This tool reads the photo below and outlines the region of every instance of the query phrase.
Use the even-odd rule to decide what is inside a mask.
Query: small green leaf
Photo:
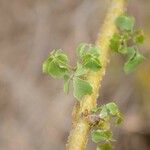
[[[126,53],[129,61],[131,59],[135,56],[136,52],[136,51],[134,47],[127,47],[126,51],[127,49],[127,53]]]
[[[60,78],[64,76],[68,70],[67,67],[64,66],[63,68],[61,65],[61,68],[58,62],[54,61],[48,62],[50,61],[45,61],[43,64],[43,72],[49,75],[50,75],[55,78]]]
[[[64,92],[68,94],[69,90],[70,78],[68,75],[65,75],[64,78]]]
[[[108,117],[108,111],[106,105],[102,105],[101,107],[100,118],[104,118]]]
[[[122,115],[119,113],[116,117],[115,123],[118,125],[120,125],[123,121],[124,120]]]
[[[83,43],[81,43],[77,48],[77,52],[79,57],[80,56],[81,61],[83,65],[83,67],[84,67],[91,70],[96,71],[97,71],[101,68],[101,64],[99,60],[99,47],[97,47],[94,45]]]
[[[95,57],[98,58],[99,56],[99,54],[100,48],[94,45],[89,45],[89,54],[90,54]]]
[[[83,67],[84,66],[79,63],[77,63],[77,68],[75,72],[75,76],[81,76],[86,74],[87,72],[87,70]]]
[[[81,43],[77,46],[76,51],[78,55],[78,56],[82,57],[83,53],[84,55],[85,49],[86,51],[89,47],[89,45],[85,43]]]
[[[96,143],[101,142],[111,141],[112,139],[112,132],[109,130],[96,130],[92,132],[92,141]]]
[[[73,80],[74,96],[76,98],[78,99],[76,100],[81,100],[83,96],[92,94],[92,87],[89,82],[88,82],[77,77],[74,77]]]
[[[134,39],[135,43],[138,44],[143,44],[144,42],[144,34],[142,30],[138,30],[135,32]]]
[[[109,44],[110,49],[116,52],[118,52],[118,50],[120,46],[120,42],[121,36],[117,33],[115,33],[111,39],[110,42],[110,46]]]
[[[116,115],[118,114],[119,110],[118,111],[118,106],[113,102],[106,104],[106,107],[110,114],[115,116]]]
[[[99,144],[97,148],[97,150],[112,150],[112,147],[110,143],[106,143],[104,144]]]
[[[44,61],[43,66],[43,73],[50,75],[55,78],[60,78],[64,76],[68,71],[68,65],[67,67],[68,60],[67,56],[60,50],[54,50],[47,59],[47,60]]]
[[[68,62],[68,58],[66,54],[64,54],[62,50],[55,50],[55,52],[52,52],[53,56],[58,60],[64,63],[67,63]]]
[[[134,26],[134,18],[132,17],[127,16],[123,15],[119,16],[116,20],[116,23],[117,27],[118,27],[122,30],[132,30]]]
[[[48,74],[49,63],[51,63],[53,59],[51,58],[53,57],[49,57],[48,59],[43,62],[43,64],[42,69],[43,73]]]
[[[144,60],[144,56],[138,52],[136,52],[134,56],[132,58],[128,59],[128,60],[124,65],[124,70],[126,74],[127,74],[135,70],[138,65]]]
[[[101,109],[101,107],[97,106],[98,107],[94,107],[91,111],[93,113],[99,112]]]
[[[93,70],[91,71],[96,71],[100,70],[101,66],[102,67],[100,62],[98,58],[91,57],[93,56],[91,55],[86,55],[86,57],[84,57],[83,61],[83,65],[87,68]]]

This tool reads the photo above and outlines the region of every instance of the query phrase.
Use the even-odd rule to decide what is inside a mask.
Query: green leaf
[[[98,58],[96,58],[91,55],[86,55],[83,59],[83,65],[87,68],[93,71],[97,71],[100,70],[100,69],[102,66]]]
[[[60,78],[64,76],[68,70],[67,67],[63,66],[65,67],[58,65],[60,64],[56,61],[54,61],[48,62],[50,61],[45,61],[43,64],[43,72],[49,75],[50,75],[55,78]]]
[[[94,45],[89,45],[89,54],[90,54],[95,57],[98,58],[99,56],[99,54],[100,48]]]
[[[68,71],[68,59],[66,55],[60,50],[56,50],[52,51],[49,57],[44,61],[43,66],[43,73],[50,75],[55,78],[60,78],[64,76]]]
[[[138,44],[143,44],[144,42],[144,34],[142,30],[138,30],[135,32],[134,39],[135,43]]]
[[[106,104],[106,107],[110,114],[115,116],[116,115],[118,114],[119,110],[117,105],[113,102]]]
[[[70,78],[68,75],[65,75],[64,78],[64,92],[68,94],[69,90]]]
[[[83,66],[82,64],[78,63],[77,64],[77,68],[75,72],[75,76],[81,76],[86,74],[87,72],[87,71]]]
[[[116,117],[115,123],[118,125],[122,123],[124,119],[123,120],[123,116],[119,113]]]
[[[76,100],[81,100],[83,96],[92,94],[92,87],[89,82],[88,82],[77,77],[74,77],[73,80],[74,96],[76,98],[78,99]]]
[[[85,43],[81,43],[77,46],[76,51],[78,55],[78,56],[82,57],[83,53],[84,55],[85,49],[86,51],[89,47],[89,45]]]
[[[120,16],[116,19],[116,23],[117,27],[118,27],[122,30],[132,30],[134,26],[134,22],[135,22],[133,17],[125,16],[126,15],[122,15]]]
[[[104,142],[112,140],[112,132],[109,130],[96,130],[92,132],[92,141],[96,143],[100,142]]]
[[[78,56],[82,57],[84,55],[89,54],[97,57],[98,55],[99,57],[99,47],[98,47],[94,45],[85,43],[83,43],[79,44],[79,45],[76,49]]]
[[[99,47],[97,47],[94,45],[83,43],[81,43],[77,48],[77,52],[79,57],[80,56],[81,61],[83,65],[83,67],[84,67],[91,70],[96,71],[97,71],[101,68],[101,64],[99,60]]]
[[[144,61],[144,56],[138,52],[137,51],[133,57],[128,59],[128,60],[124,65],[124,70],[126,74],[127,74],[135,70],[137,66],[141,63],[142,63],[143,59]]]
[[[98,107],[94,107],[91,111],[93,113],[95,113],[101,111],[101,107],[97,106]]]
[[[118,52],[118,50],[120,46],[120,42],[121,36],[117,33],[115,33],[111,39],[110,42],[110,46],[109,44],[110,49],[116,52]]]
[[[49,63],[51,63],[53,59],[51,58],[53,57],[49,57],[48,59],[43,62],[43,66],[42,67],[43,73],[49,74],[48,73]]]
[[[100,118],[104,118],[108,117],[108,111],[106,105],[102,105],[101,107]]]
[[[62,50],[55,50],[55,52],[52,52],[53,56],[58,60],[64,63],[67,63],[68,62],[68,58],[66,54],[64,54]]]
[[[126,51],[127,49],[127,55],[129,61],[131,59],[135,56],[136,52],[136,51],[134,47],[127,47]]]
[[[106,144],[102,144],[98,145],[97,150],[112,150],[112,147],[110,143],[104,143]]]

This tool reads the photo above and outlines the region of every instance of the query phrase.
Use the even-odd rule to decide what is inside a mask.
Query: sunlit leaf
[[[89,82],[88,82],[77,77],[74,77],[73,82],[74,93],[74,97],[78,99],[76,100],[81,100],[83,96],[92,94],[92,87]]]
[[[50,75],[55,78],[60,78],[64,76],[68,71],[68,67],[67,62],[68,64],[68,59],[66,55],[60,50],[54,50],[46,60],[44,61],[43,66],[43,73]]]
[[[92,141],[96,143],[100,142],[104,142],[107,141],[112,140],[112,132],[109,130],[94,130],[92,133]]]
[[[126,74],[127,74],[135,70],[138,65],[143,62],[144,58],[144,56],[138,52],[136,52],[134,56],[132,58],[128,59],[128,60],[124,65],[124,70]]]
[[[106,107],[110,114],[113,115],[117,115],[119,111],[118,106],[113,102],[106,104]]]
[[[116,25],[122,30],[132,30],[134,26],[134,22],[135,22],[133,17],[131,17],[124,15],[119,16],[116,20]]]
[[[109,46],[111,50],[118,52],[118,50],[120,46],[120,42],[121,36],[117,33],[115,33],[111,39],[110,41],[110,45]]]
[[[142,30],[137,30],[136,32],[135,30],[134,39],[135,43],[138,44],[143,44],[144,42],[144,34]]]
[[[83,67],[83,65],[79,63],[77,63],[77,68],[75,72],[75,76],[81,76],[86,74],[87,72],[88,71],[84,68],[86,67]]]
[[[96,150],[112,150],[112,147],[110,143],[107,143],[103,144],[99,144]]]

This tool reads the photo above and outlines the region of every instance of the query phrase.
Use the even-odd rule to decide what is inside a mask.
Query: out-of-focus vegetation
[[[67,97],[63,92],[60,81],[54,81],[54,80],[42,75],[41,68],[43,60],[53,48],[64,48],[68,54],[73,65],[76,59],[74,50],[77,43],[82,42],[94,43],[100,26],[103,21],[110,0],[101,1],[99,0],[75,0],[77,1],[65,0],[60,1],[54,0],[6,0],[0,0],[0,150],[47,150],[51,149],[56,150],[65,150],[65,144],[71,125],[70,115],[74,101],[71,93]],[[111,62],[108,67],[105,78],[103,82],[103,86],[99,100],[99,103],[105,103],[111,100],[115,100],[119,105],[125,116],[125,122],[120,130],[115,131],[117,139],[116,150],[149,150],[150,146],[150,88],[150,28],[149,30],[150,22],[150,0],[132,0],[129,5],[128,10],[137,19],[137,26],[144,28],[145,38],[145,42],[141,49],[146,58],[143,64],[139,66],[137,71],[129,75],[124,75],[122,68],[124,59],[113,54],[111,57]],[[90,150],[95,148],[90,141],[88,148]]]

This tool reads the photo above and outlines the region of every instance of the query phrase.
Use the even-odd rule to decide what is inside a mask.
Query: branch
[[[100,60],[103,66],[101,70],[97,72],[91,72],[89,73],[87,78],[88,82],[90,82],[93,87],[93,91],[92,95],[88,95],[83,98],[80,102],[81,103],[77,103],[73,111],[73,128],[70,133],[68,140],[67,146],[67,150],[84,150],[86,146],[87,141],[89,132],[90,130],[90,126],[88,122],[81,116],[88,111],[89,113],[93,107],[94,108],[97,104],[96,105],[96,100],[98,96],[99,91],[99,87],[101,86],[100,82],[101,82],[103,76],[104,76],[107,64],[109,60],[109,42],[112,36],[116,31],[117,30],[115,24],[115,19],[123,13],[125,9],[125,0],[112,0],[111,4],[105,19],[101,30],[101,34],[99,34],[97,39],[96,44],[99,48],[100,46]]]

